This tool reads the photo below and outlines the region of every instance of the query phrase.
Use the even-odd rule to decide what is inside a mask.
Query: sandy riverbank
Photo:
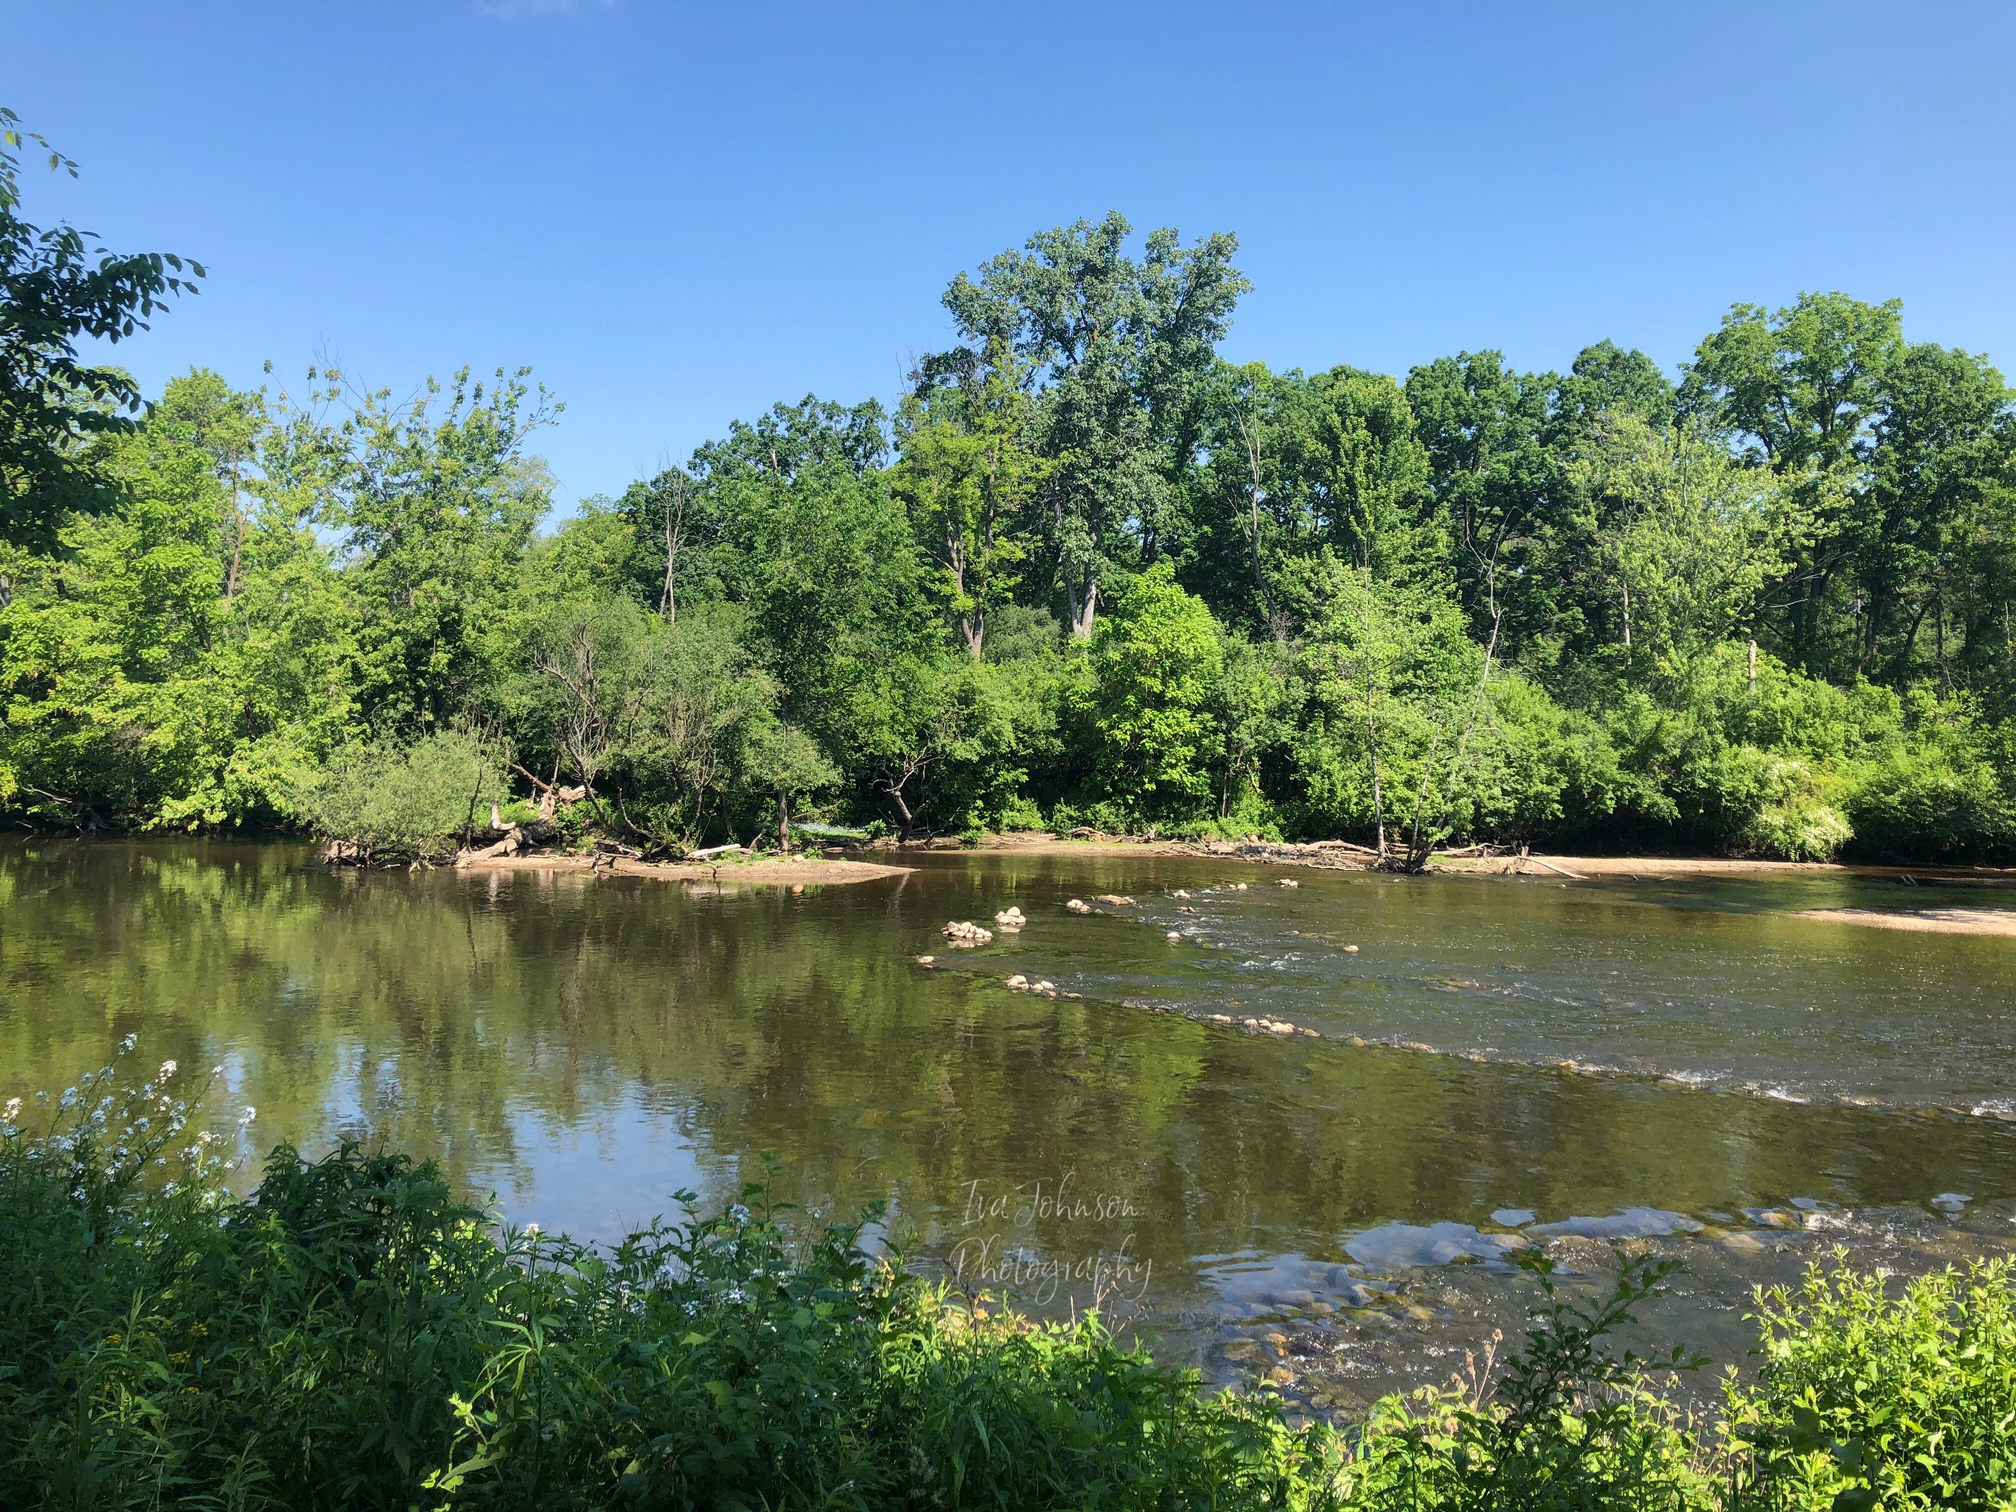
[[[779,857],[715,863],[689,862],[645,862],[620,857],[598,864],[585,857],[566,855],[530,855],[468,861],[460,869],[470,871],[600,872],[605,875],[650,877],[661,880],[726,887],[765,886],[843,885],[906,875],[912,867],[854,860],[802,857]]]
[[[1794,916],[1808,919],[1893,930],[2016,937],[2016,909],[1934,909],[1902,911],[1848,908],[1803,911]]]
[[[1623,877],[1640,880],[1766,875],[1924,880],[2016,887],[2016,869],[1980,867],[1907,867],[1713,857],[1588,856],[1551,854],[1433,857],[1429,870],[1452,875],[1500,875],[1555,876],[1577,880],[1599,877]],[[1108,854],[1192,856],[1260,864],[1352,870],[1366,869],[1372,859],[1369,850],[1335,843],[1295,844],[1142,840],[1113,837],[1075,838],[1038,832],[991,835],[974,848],[980,852],[1043,856]],[[940,840],[916,849],[945,850],[968,848]]]

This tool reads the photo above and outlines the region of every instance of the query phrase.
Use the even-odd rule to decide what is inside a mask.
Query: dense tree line
[[[164,257],[125,257],[21,220],[16,134],[0,176],[0,807],[19,822],[86,829],[297,825],[378,803],[414,832],[449,830],[546,782],[586,789],[571,821],[652,849],[751,836],[788,810],[930,834],[1037,825],[1360,837],[1405,864],[1452,840],[1686,847],[1780,856],[2006,857],[2016,846],[2016,405],[1987,358],[1906,339],[1899,306],[1810,293],[1783,310],[1736,305],[1673,379],[1645,354],[1598,341],[1562,373],[1519,373],[1491,350],[1438,358],[1397,379],[1344,365],[1314,373],[1229,363],[1217,353],[1246,284],[1231,236],[1134,235],[1119,215],[1041,233],[947,287],[956,345],[919,361],[899,404],[781,403],[672,467],[545,529],[552,483],[529,443],[560,410],[521,373],[435,385],[404,401],[311,369],[305,388],[244,391],[195,370],[142,408],[130,378],[77,357],[81,338],[127,336],[202,270]]]

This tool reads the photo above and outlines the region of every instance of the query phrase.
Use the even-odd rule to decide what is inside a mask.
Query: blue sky
[[[253,5],[0,3],[0,98],[83,165],[78,183],[37,172],[28,183],[30,218],[74,220],[123,250],[183,251],[210,265],[207,288],[117,354],[151,386],[195,363],[256,385],[266,358],[289,380],[326,353],[363,381],[406,393],[428,374],[526,363],[568,406],[539,441],[571,502],[620,487],[779,398],[893,396],[911,355],[947,341],[939,294],[951,276],[1043,228],[1118,208],[1137,225],[1237,232],[1253,283],[1224,351],[1305,369],[1345,362],[1395,372],[1448,351],[1496,346],[1522,367],[1554,367],[1606,335],[1676,364],[1734,300],[1781,305],[1808,288],[1905,299],[1907,333],[2016,362],[2015,5],[1944,3],[1190,5],[682,6],[615,0]]]

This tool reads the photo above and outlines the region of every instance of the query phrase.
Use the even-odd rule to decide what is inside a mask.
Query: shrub
[[[385,740],[352,743],[335,752],[323,768],[299,787],[294,800],[297,814],[321,836],[355,846],[363,859],[435,855],[451,849],[456,839],[488,825],[488,806],[509,799],[498,752],[476,735],[462,730],[443,730],[405,746]]]
[[[1943,705],[1924,692],[1902,701],[1902,728],[1874,758],[1855,771],[1848,803],[1860,854],[1882,859],[1977,860],[2007,855],[2016,849],[2016,788],[2012,786],[2006,754],[1999,748],[2011,735],[1981,722],[1970,703],[1956,698]]]
[[[1607,1333],[1630,1321],[1630,1308],[1654,1293],[1678,1262],[1641,1259],[1625,1263],[1609,1299],[1582,1307],[1557,1300],[1548,1263],[1536,1254],[1522,1262],[1539,1276],[1547,1298],[1522,1352],[1506,1361],[1495,1383],[1487,1384],[1481,1371],[1470,1381],[1379,1402],[1360,1435],[1342,1486],[1346,1506],[1382,1512],[1511,1512],[1566,1512],[1575,1509],[1627,1508],[1690,1512],[1715,1506],[1715,1484],[1698,1463],[1693,1439],[1683,1423],[1648,1388],[1645,1363],[1628,1354],[1614,1358],[1600,1347]],[[1662,1366],[1689,1369],[1701,1363],[1676,1351]]]
[[[1731,1385],[1728,1406],[1729,1429],[1737,1441],[1754,1446],[1752,1472],[1737,1493],[1739,1504],[1764,1508],[1914,1509],[2008,1507],[2016,1495],[2016,1274],[2008,1260],[1983,1262],[1922,1277],[1893,1292],[1882,1275],[1856,1274],[1839,1259],[1831,1272],[1813,1266],[1796,1294],[1779,1287],[1759,1295],[1763,1361],[1755,1385]]]
[[[1212,779],[1207,765],[1213,733],[1209,702],[1224,665],[1224,650],[1208,607],[1179,586],[1165,561],[1126,581],[1115,595],[1096,632],[1090,657],[1095,679],[1089,714],[1098,739],[1097,776],[1119,812],[1132,815],[1188,817],[1209,794]]]

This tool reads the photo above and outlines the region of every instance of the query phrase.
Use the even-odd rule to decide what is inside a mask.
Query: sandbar
[[[1853,908],[1800,911],[1794,917],[1893,930],[2016,937],[2016,909],[1931,909],[1907,911]]]
[[[726,887],[857,883],[907,875],[913,868],[854,860],[799,857],[771,857],[751,861],[695,862],[651,862],[618,857],[598,863],[587,856],[538,854],[466,861],[459,869],[467,871],[589,872],[594,869],[609,875],[647,877],[693,884],[714,884]]]

